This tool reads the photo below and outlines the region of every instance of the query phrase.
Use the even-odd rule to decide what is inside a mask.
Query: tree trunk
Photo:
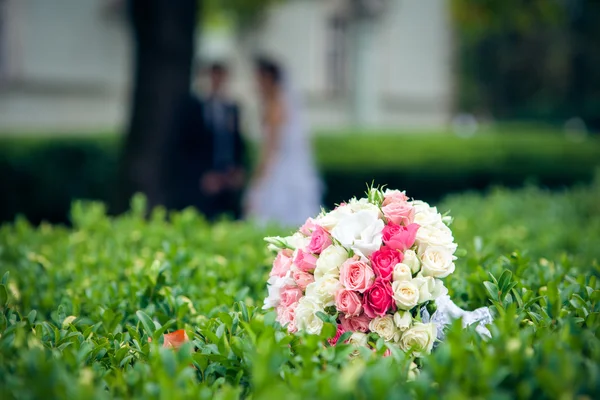
[[[135,49],[134,84],[128,132],[124,142],[121,164],[121,182],[119,198],[117,205],[118,211],[125,211],[132,193],[141,192],[147,196],[149,207],[164,203],[165,197],[163,180],[165,161],[165,146],[174,122],[177,105],[190,89],[191,67],[193,58],[197,0],[129,0],[129,6]]]

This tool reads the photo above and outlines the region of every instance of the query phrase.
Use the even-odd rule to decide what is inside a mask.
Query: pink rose
[[[350,290],[342,289],[336,293],[335,299],[335,303],[337,308],[339,312],[344,313],[346,317],[352,317],[360,315],[362,311],[362,307],[360,295],[356,292]]]
[[[292,252],[290,249],[284,249],[279,252],[276,257],[273,263],[273,267],[270,273],[270,276],[276,276],[281,277],[285,276],[290,269],[292,264],[292,258],[291,260]]]
[[[287,325],[288,332],[293,333],[297,331],[295,320],[295,310],[298,304],[299,303],[294,303],[289,306],[285,307],[281,305],[277,307],[276,312],[277,310],[277,316],[276,320],[284,327]]]
[[[309,284],[314,282],[314,277],[312,274],[302,271],[295,271],[291,274],[293,279],[301,290],[304,291]]]
[[[404,203],[408,201],[408,198],[405,193],[397,190],[393,190],[395,191],[388,191],[384,196],[384,200],[382,204],[382,206],[387,206],[388,204],[395,203]]]
[[[276,317],[276,321],[279,322],[282,326],[286,326],[284,322],[286,317],[285,314],[288,307],[284,306],[281,304],[280,304],[275,308],[277,316]]]
[[[293,320],[289,322],[287,326],[287,329],[290,334],[292,334],[298,331],[295,320]]]
[[[386,246],[382,246],[379,250],[373,253],[370,257],[372,267],[377,277],[387,282],[391,281],[394,268],[397,264],[403,262],[403,254]]]
[[[307,248],[310,253],[319,254],[333,243],[329,234],[326,230],[319,226],[318,225],[314,231],[313,231],[311,236],[311,240]]]
[[[285,306],[283,307],[288,307],[293,304],[298,302],[303,295],[303,291],[299,288],[294,286],[284,286],[280,292],[280,305]]]
[[[363,306],[365,314],[371,318],[375,318],[377,316],[384,316],[390,309],[395,310],[396,306],[392,296],[393,296],[392,288],[390,283],[378,279],[364,294],[363,299]]]
[[[303,235],[307,236],[311,236],[312,233],[317,227],[318,226],[312,218],[308,218],[299,230]]]
[[[372,285],[375,279],[375,275],[372,268],[367,264],[354,258],[352,258],[345,261],[340,268],[340,281],[346,289],[356,291],[362,293]]]
[[[390,222],[383,228],[383,242],[392,249],[399,250],[403,252],[408,249],[414,244],[417,231],[420,227],[418,224],[412,223],[407,226],[403,226]]]
[[[317,258],[313,254],[306,252],[302,250],[298,250],[293,261],[294,264],[301,270],[307,272],[312,271],[316,268],[316,264]]]
[[[338,324],[335,336],[333,338],[329,338],[328,341],[330,345],[331,346],[335,346],[337,343],[339,339],[345,332],[345,330],[341,324]]]
[[[396,224],[406,226],[410,224],[414,221],[415,209],[409,203],[405,202],[402,203],[398,202],[393,202],[383,207],[382,210],[385,217],[390,221]]]
[[[345,331],[360,332],[365,333],[369,331],[369,324],[371,320],[369,317],[364,314],[356,317],[347,318],[341,314],[339,318],[341,324]]]

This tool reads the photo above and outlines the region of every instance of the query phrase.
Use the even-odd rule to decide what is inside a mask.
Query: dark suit
[[[241,190],[225,190],[215,195],[207,195],[201,191],[200,182],[205,173],[212,172],[225,172],[234,168],[243,168],[245,157],[245,147],[240,131],[240,116],[239,108],[235,103],[224,101],[213,102],[209,99],[201,100],[190,94],[179,106],[170,142],[167,170],[166,185],[170,193],[169,208],[181,209],[190,206],[195,206],[211,220],[221,214],[228,214],[238,219],[241,213],[240,204]],[[213,112],[216,108],[219,112]]]

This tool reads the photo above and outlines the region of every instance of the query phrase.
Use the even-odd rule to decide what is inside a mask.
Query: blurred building
[[[202,49],[206,58],[235,58],[238,94],[251,93],[251,78],[246,69],[248,56],[255,52],[265,52],[281,59],[288,68],[297,90],[303,94],[313,126],[325,128],[339,128],[360,124],[380,128],[441,126],[448,121],[451,109],[452,89],[452,50],[450,18],[446,0],[405,1],[401,0],[291,0],[271,9],[258,30],[246,32],[240,41],[222,31],[210,32],[203,37]],[[380,3],[381,8],[368,18],[361,18],[354,9],[353,3]]]
[[[234,69],[233,91],[252,108],[254,88],[249,59],[256,51],[266,52],[278,58],[287,66],[297,90],[305,101],[310,121],[314,127],[335,129],[360,124],[376,128],[439,126],[446,123],[450,114],[452,94],[451,62],[452,50],[449,14],[445,0],[403,1],[399,0],[288,0],[270,10],[258,28],[240,35],[224,30],[209,31],[202,35],[197,48],[203,58],[230,59]],[[122,0],[0,0],[0,131],[21,130],[111,130],[123,125],[127,117],[131,44]],[[382,6],[368,18],[356,13],[356,2]]]
[[[117,0],[0,0],[0,131],[24,130],[51,131],[107,130],[116,128],[125,120],[128,109],[129,62],[131,45],[122,2]]]

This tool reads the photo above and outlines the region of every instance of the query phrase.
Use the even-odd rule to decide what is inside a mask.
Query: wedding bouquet
[[[457,248],[449,224],[452,218],[443,215],[423,201],[409,199],[403,191],[372,188],[367,193],[367,198],[353,199],[338,206],[331,212],[323,212],[315,218],[309,218],[301,228],[290,237],[266,237],[269,248],[277,252],[268,282],[268,293],[263,309],[276,309],[278,322],[291,333],[302,331],[311,334],[320,334],[325,320],[337,323],[337,334],[329,342],[334,346],[343,334],[349,343],[368,347],[368,339],[374,333],[385,341],[416,357],[430,352],[437,336],[436,325],[429,321],[429,314],[436,299],[448,293],[442,280],[455,271],[454,254]]]

